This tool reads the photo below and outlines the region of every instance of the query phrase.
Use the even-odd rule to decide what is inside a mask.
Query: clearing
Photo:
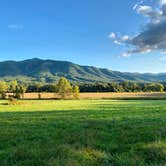
[[[0,165],[5,166],[75,166],[79,165],[86,166],[103,166],[111,165],[114,166],[129,166],[144,165],[148,166],[162,165],[166,165],[166,101],[162,100],[79,100],[23,100],[13,105],[7,105],[7,101],[0,101]]]

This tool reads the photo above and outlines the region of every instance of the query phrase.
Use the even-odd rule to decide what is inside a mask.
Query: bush
[[[79,99],[79,95],[80,89],[79,91],[79,86],[75,85],[74,87],[73,85],[73,96],[75,99]]]

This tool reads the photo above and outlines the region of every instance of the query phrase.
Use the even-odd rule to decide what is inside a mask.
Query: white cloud
[[[9,24],[8,27],[9,29],[16,30],[20,30],[24,28],[25,27],[21,24]]]
[[[112,41],[115,43],[113,44],[121,45],[121,42],[117,40]]]
[[[129,57],[131,55],[129,54],[131,53],[126,52],[122,53],[122,56],[125,57]]]
[[[158,51],[161,53],[165,53],[166,55],[166,0],[160,0],[157,6],[155,7],[150,6],[137,3],[133,8],[136,12],[142,15],[147,18],[147,22],[146,23],[140,32],[133,36],[123,35],[125,36],[118,35],[114,33],[113,38],[111,38],[112,42],[116,44],[120,44],[124,46],[126,45],[128,49],[122,56],[127,57],[133,54],[141,53],[142,54],[149,53],[153,51]]]
[[[112,32],[111,32],[108,37],[112,39],[115,39],[116,38],[116,34]]]
[[[148,48],[150,49],[146,49],[141,52],[143,54],[152,52],[152,49]]]
[[[121,35],[117,33],[112,32],[109,34],[109,38],[111,39],[114,44],[121,45],[125,42],[129,41],[130,39],[128,35],[121,36]]]
[[[138,6],[136,10],[138,13],[144,15],[146,17],[150,18],[150,20],[154,23],[159,23],[160,21],[160,17],[162,16],[163,12],[164,11],[157,9],[159,10],[155,9],[154,9],[150,6],[143,5],[145,6],[140,5],[142,6]]]
[[[129,40],[129,36],[125,35],[122,37],[122,41],[128,41]]]
[[[118,36],[118,35],[113,32],[111,32],[108,36],[112,41],[114,44],[121,45],[121,41]]]
[[[137,8],[137,12],[145,15],[148,14],[148,13],[153,11],[153,10],[151,6],[140,6]]]
[[[166,5],[166,0],[160,0],[160,5]]]

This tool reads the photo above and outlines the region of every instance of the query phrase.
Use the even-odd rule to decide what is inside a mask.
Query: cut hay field
[[[137,92],[132,92],[116,93],[106,92],[104,93],[80,93],[80,99],[133,99],[131,98],[136,99],[166,99],[166,92]],[[57,94],[53,93],[39,93],[41,94],[41,98],[46,99],[60,98],[59,97]],[[26,93],[24,96],[25,99],[37,99],[38,97],[38,93]]]
[[[7,105],[7,101],[0,101],[0,165],[5,166],[80,166],[151,166],[166,166],[166,100],[22,100],[14,105]]]

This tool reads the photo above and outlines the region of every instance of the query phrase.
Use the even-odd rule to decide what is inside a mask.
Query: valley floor
[[[101,92],[97,93],[96,92],[92,93],[80,93],[80,99],[166,99],[166,92],[118,92]],[[43,99],[50,99],[59,98],[60,96],[58,94],[54,93],[40,93],[40,97]],[[39,93],[25,93],[24,95],[24,99],[38,99],[39,97]]]
[[[22,100],[14,105],[8,105],[7,101],[0,101],[0,165],[5,166],[75,166],[79,165],[86,166],[105,166],[109,165],[116,166],[129,166],[144,165],[148,166],[162,165],[166,165],[166,100],[130,100],[126,101],[122,100]]]

